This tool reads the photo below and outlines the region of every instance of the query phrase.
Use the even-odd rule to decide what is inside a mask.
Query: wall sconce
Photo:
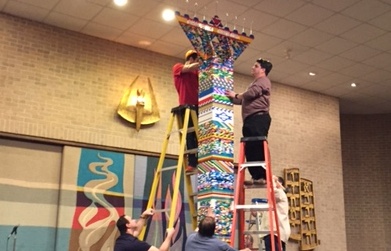
[[[121,117],[130,122],[136,124],[136,130],[139,131],[142,125],[152,124],[160,120],[160,116],[155,96],[153,90],[152,85],[148,77],[148,88],[145,92],[144,85],[136,83],[139,77],[138,75],[129,87],[124,94],[118,107],[117,112]]]

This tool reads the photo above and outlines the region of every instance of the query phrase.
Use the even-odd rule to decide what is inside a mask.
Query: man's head
[[[198,57],[198,53],[194,50],[188,50],[185,55],[185,60],[188,61],[191,59],[193,59],[194,62]]]
[[[117,221],[116,225],[121,234],[123,234],[125,233],[130,229],[134,227],[135,227],[135,220],[132,220],[130,216],[124,215],[122,215]]]
[[[202,236],[208,237],[212,237],[214,235],[215,231],[216,224],[214,218],[210,216],[207,216],[199,222],[198,229],[198,233]]]
[[[272,63],[267,60],[265,60],[261,58],[257,59],[256,61],[259,65],[262,68],[260,69],[264,69],[265,75],[267,76],[271,70],[273,66]]]

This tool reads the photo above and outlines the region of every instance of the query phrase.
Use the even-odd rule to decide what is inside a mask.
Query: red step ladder
[[[234,198],[231,237],[230,243],[233,248],[235,244],[236,227],[238,227],[239,250],[245,248],[245,234],[271,234],[271,243],[272,251],[277,251],[274,238],[278,238],[278,242],[281,243],[280,233],[275,199],[271,166],[270,153],[266,136],[259,136],[257,137],[245,137],[241,138],[239,153],[238,168]],[[268,213],[270,229],[268,231],[256,230],[245,230],[245,212],[263,211]],[[253,185],[253,186],[244,186],[245,171],[247,167],[255,167],[264,168],[266,171],[266,185],[260,186]],[[261,141],[264,147],[264,153],[265,161],[257,161],[245,162],[245,143],[251,141]],[[262,188],[266,189],[267,199],[268,203],[254,204],[245,205],[245,197],[246,193],[245,190],[250,188]],[[282,245],[279,244],[278,251],[282,251]],[[274,231],[274,226],[276,226],[276,231]]]

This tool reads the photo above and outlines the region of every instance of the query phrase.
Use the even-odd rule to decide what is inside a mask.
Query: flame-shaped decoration
[[[146,91],[143,90],[141,84],[136,83],[139,77],[138,75],[126,91],[122,98],[117,110],[117,112],[121,117],[130,122],[137,124],[137,129],[139,129],[141,125],[145,125],[152,124],[160,120],[160,116],[158,107],[150,79],[148,77],[148,90]],[[134,99],[134,105],[130,100]],[[143,100],[140,103],[140,98]]]

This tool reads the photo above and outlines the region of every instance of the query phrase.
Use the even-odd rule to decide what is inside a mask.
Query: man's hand
[[[233,99],[234,97],[235,99],[235,95],[236,93],[234,91],[230,90],[226,90],[225,93],[226,96]]]
[[[166,232],[167,232],[167,237],[171,237],[170,238],[174,235],[175,231],[175,229],[173,228],[168,228]]]
[[[142,213],[140,217],[143,218],[148,218],[148,217],[153,215],[154,214],[154,210],[152,208],[148,208],[150,209],[147,209]]]

